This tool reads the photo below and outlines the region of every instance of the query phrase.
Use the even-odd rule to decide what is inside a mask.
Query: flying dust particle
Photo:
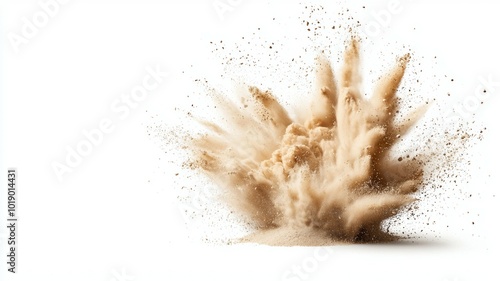
[[[431,228],[436,222],[429,213],[439,214],[441,206],[433,198],[441,198],[444,184],[451,183],[457,185],[466,177],[468,158],[465,148],[472,140],[481,139],[484,128],[478,133],[473,132],[466,123],[455,124],[443,130],[441,120],[435,119],[423,124],[418,136],[423,142],[405,149],[401,144],[432,103],[420,100],[421,105],[404,98],[414,95],[410,84],[402,86],[404,74],[411,59],[409,53],[400,57],[389,72],[378,80],[371,95],[367,96],[361,91],[360,42],[354,37],[348,41],[339,73],[334,72],[330,61],[320,53],[316,60],[316,69],[302,68],[302,72],[315,72],[316,80],[310,104],[300,106],[297,116],[292,116],[285,106],[268,90],[252,86],[234,95],[240,97],[238,103],[207,88],[215,103],[211,108],[224,118],[227,124],[223,125],[198,118],[190,111],[185,114],[203,126],[206,133],[181,135],[179,127],[168,131],[160,126],[153,128],[169,143],[181,140],[179,147],[189,152],[183,167],[189,170],[199,172],[217,186],[223,195],[222,201],[234,212],[242,216],[253,232],[237,241],[279,245],[322,245],[344,243],[389,241],[403,237],[414,237],[424,229],[405,229],[407,222],[425,219],[424,225]],[[210,43],[216,52],[228,53],[227,65],[251,68],[259,67],[257,58],[240,46],[251,45],[252,39],[244,35],[245,44],[227,48],[226,42]],[[303,22],[306,29],[312,32],[307,38],[322,37],[326,26],[341,28],[341,24],[314,20],[310,14]],[[261,48],[271,59],[286,47],[280,43],[263,40]],[[347,33],[360,24],[348,16]],[[299,55],[288,60],[292,67],[305,60]],[[322,7],[310,9],[312,14],[322,11]],[[417,200],[431,203],[421,207]],[[391,231],[392,227],[400,230],[395,236]],[[189,187],[194,193],[202,186]],[[197,82],[208,84],[207,80],[197,79]]]

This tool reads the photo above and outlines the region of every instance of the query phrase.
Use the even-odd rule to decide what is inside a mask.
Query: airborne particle
[[[344,54],[344,64],[338,76],[334,75],[330,62],[323,57],[318,57],[317,70],[317,88],[311,105],[302,109],[309,117],[303,122],[291,118],[289,114],[270,92],[250,87],[246,95],[251,97],[252,103],[239,106],[222,97],[217,98],[218,108],[233,124],[225,128],[210,122],[200,121],[211,133],[195,139],[190,144],[194,155],[193,166],[200,168],[210,179],[229,194],[226,199],[230,206],[248,219],[256,227],[256,232],[242,240],[277,245],[293,244],[298,245],[327,244],[336,241],[381,241],[395,238],[381,229],[381,223],[415,200],[411,194],[421,187],[423,171],[421,162],[409,161],[400,157],[396,161],[388,155],[392,146],[399,142],[424,112],[426,107],[419,107],[401,122],[394,121],[399,109],[396,94],[410,57],[406,54],[400,58],[393,69],[378,82],[370,99],[364,99],[360,89],[360,78],[358,41],[353,39]]]

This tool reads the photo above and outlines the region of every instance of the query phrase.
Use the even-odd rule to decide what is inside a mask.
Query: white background
[[[212,0],[184,1],[67,1],[35,35],[16,48],[9,39],[13,33],[21,35],[25,17],[32,22],[33,15],[43,10],[38,1],[3,0],[2,4],[1,117],[1,182],[5,182],[5,172],[9,166],[18,168],[18,218],[18,274],[7,273],[4,261],[6,229],[2,227],[1,280],[192,280],[233,278],[237,280],[360,280],[451,280],[498,280],[499,274],[494,261],[499,259],[498,222],[499,207],[497,162],[499,86],[473,113],[475,122],[488,128],[483,140],[473,148],[470,182],[460,187],[475,195],[468,201],[448,199],[452,208],[436,219],[447,222],[451,227],[435,226],[433,230],[442,236],[440,241],[392,245],[361,245],[333,247],[331,252],[310,248],[285,248],[250,245],[225,246],[201,243],[191,238],[201,231],[188,227],[179,209],[175,188],[186,174],[172,159],[173,155],[154,137],[149,136],[148,126],[182,124],[185,113],[174,108],[186,108],[197,99],[192,77],[207,78],[214,84],[225,84],[218,78],[222,71],[220,58],[213,54],[210,41],[228,40],[235,42],[260,28],[268,27],[265,37],[284,40],[302,32],[295,29],[305,6],[295,1],[218,1],[233,7],[221,16],[214,7]],[[442,82],[438,85],[422,84],[426,97],[436,96],[442,108],[449,108],[472,97],[481,77],[499,81],[498,9],[493,1],[439,1],[398,1],[400,8],[384,26],[374,15],[388,9],[389,1],[349,1],[349,5],[334,3],[323,3],[335,18],[339,7],[347,7],[363,25],[378,25],[380,30],[368,37],[362,47],[367,54],[387,54],[391,59],[400,45],[409,46],[422,64],[422,76]],[[96,129],[106,117],[112,120],[114,128],[79,164],[59,180],[52,166],[54,162],[65,163],[66,146],[75,148],[84,138],[82,131]],[[123,94],[127,95],[147,74],[146,67],[157,67],[171,74],[124,118],[110,106]],[[303,48],[301,40],[290,40],[289,52],[299,54]],[[461,221],[468,210],[476,216],[474,225]],[[273,89],[278,92],[295,78],[291,74]],[[6,189],[2,188],[1,215],[4,222]],[[261,80],[249,68],[247,80],[268,81],[265,77]],[[307,272],[307,276],[288,274],[295,267]],[[283,24],[280,29],[271,23],[274,16]],[[222,222],[217,226],[224,227],[232,224]],[[450,92],[451,98],[441,98]],[[236,75],[245,77],[244,71]]]

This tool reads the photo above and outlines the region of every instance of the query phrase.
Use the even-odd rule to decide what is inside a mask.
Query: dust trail
[[[193,140],[190,146],[195,155],[194,165],[204,171],[209,178],[226,191],[228,203],[255,224],[257,232],[243,240],[278,245],[294,244],[299,245],[322,244],[335,241],[379,241],[390,239],[390,235],[381,230],[381,222],[396,214],[404,206],[416,200],[411,196],[421,185],[423,168],[421,163],[394,160],[388,156],[390,150],[422,115],[425,108],[419,109],[402,119],[404,123],[396,123],[395,118],[398,108],[396,93],[410,57],[406,55],[400,58],[392,70],[380,79],[369,99],[364,99],[360,89],[360,72],[358,42],[353,39],[344,54],[344,64],[339,74],[335,75],[329,62],[323,57],[318,57],[317,70],[317,85],[311,105],[303,109],[308,119],[302,123],[294,121],[271,93],[250,86],[247,93],[252,97],[241,106],[221,97],[215,99],[221,112],[230,122],[229,126],[222,128],[216,124],[202,121],[209,133]]]

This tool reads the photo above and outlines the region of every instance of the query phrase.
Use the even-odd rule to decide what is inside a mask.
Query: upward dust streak
[[[307,229],[324,233],[333,239],[347,241],[379,241],[392,237],[380,229],[382,221],[396,214],[404,206],[416,200],[410,195],[420,187],[422,176],[421,164],[396,161],[388,156],[389,151],[418,119],[423,110],[413,112],[397,125],[394,119],[398,108],[396,94],[410,55],[403,56],[389,73],[380,79],[370,99],[364,99],[360,91],[360,76],[358,42],[352,41],[345,52],[344,63],[339,76],[335,77],[329,62],[323,57],[318,58],[317,85],[310,107],[303,109],[307,118],[302,122],[292,120],[287,112],[268,91],[264,92],[254,87],[249,88],[252,99],[239,105],[220,97],[216,101],[230,123],[224,128],[212,123],[201,121],[211,132],[194,140],[192,146],[195,156],[194,164],[201,169],[219,186],[227,191],[229,204],[251,220],[259,231],[277,228]]]

